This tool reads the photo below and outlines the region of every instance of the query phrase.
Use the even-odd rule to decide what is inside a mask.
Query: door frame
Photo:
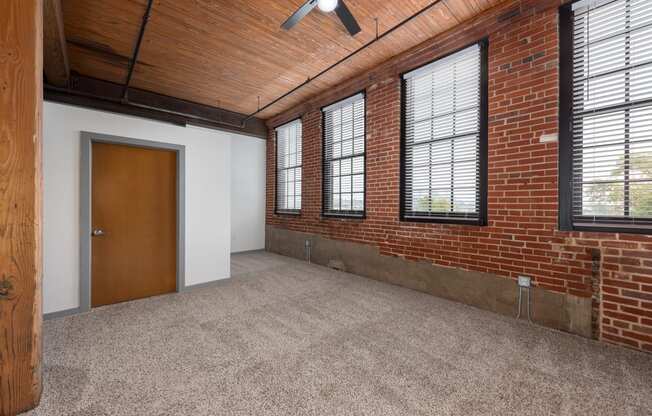
[[[177,193],[176,197],[177,203],[176,233],[177,245],[176,284],[176,293],[185,290],[185,208],[186,199],[185,192],[185,146],[176,144],[153,141],[82,131],[81,136],[80,206],[80,311],[85,312],[91,310],[91,286],[92,282],[91,261],[91,253],[92,211],[91,207],[92,197],[92,143],[104,143],[129,146],[148,149],[170,150],[176,152]]]

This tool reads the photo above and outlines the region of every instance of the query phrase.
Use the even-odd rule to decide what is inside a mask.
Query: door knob
[[[94,229],[92,232],[92,236],[103,236],[105,234],[104,230],[100,229]]]

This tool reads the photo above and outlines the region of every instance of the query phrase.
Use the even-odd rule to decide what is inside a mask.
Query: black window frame
[[[321,218],[330,218],[351,219],[358,220],[366,218],[367,202],[367,116],[367,96],[366,89],[364,89],[338,99],[320,108],[322,145],[321,166],[322,179],[321,181],[322,189]],[[362,95],[364,104],[363,118],[364,126],[364,135],[363,139],[364,147],[364,152],[360,155],[355,156],[362,156],[364,169],[363,176],[363,211],[341,211],[335,212],[326,210],[326,202],[328,195],[326,187],[326,165],[327,161],[326,156],[326,119],[324,110],[333,105],[359,95]]]
[[[489,40],[487,36],[418,66],[405,71],[400,74],[401,81],[400,140],[400,165],[399,220],[403,222],[417,222],[482,226],[488,225],[488,118],[489,108],[488,103],[489,99],[488,78],[488,54]],[[406,197],[406,141],[406,79],[403,75],[459,52],[474,45],[480,45],[480,115],[479,148],[479,209],[477,218],[459,217],[407,216],[405,211]]]
[[[573,35],[574,27],[573,5],[582,0],[575,0],[559,7],[559,104],[558,125],[559,135],[558,158],[559,162],[558,183],[558,226],[561,231],[577,231],[640,234],[652,234],[652,219],[643,220],[635,217],[616,216],[612,217],[606,216],[602,219],[613,222],[595,222],[585,221],[576,223],[573,208],[574,201],[572,180],[574,171],[573,160],[573,96],[574,39]]]
[[[300,216],[303,208],[303,186],[304,182],[303,177],[304,177],[303,170],[303,121],[301,116],[300,116],[274,127],[274,151],[275,155],[274,162],[274,214],[280,216]],[[279,209],[278,202],[278,177],[279,173],[278,164],[278,129],[296,122],[301,123],[301,165],[297,166],[301,168],[302,187],[301,200],[301,209]]]

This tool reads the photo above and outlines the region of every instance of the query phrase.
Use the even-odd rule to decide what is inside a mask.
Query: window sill
[[[365,219],[365,214],[366,213],[363,212],[359,213],[322,213],[321,218],[324,219],[343,219],[360,220]]]
[[[301,211],[299,210],[283,210],[279,211],[275,211],[274,214],[278,216],[299,216],[301,215]]]
[[[487,226],[486,222],[481,219],[475,218],[466,218],[444,217],[431,217],[423,216],[425,217],[413,216],[401,216],[400,221],[403,222],[411,222],[434,223],[457,225],[478,226]]]
[[[600,224],[584,222],[576,222],[570,227],[559,227],[563,231],[574,231],[589,232],[612,233],[643,234],[652,235],[652,224],[610,224],[608,223]]]

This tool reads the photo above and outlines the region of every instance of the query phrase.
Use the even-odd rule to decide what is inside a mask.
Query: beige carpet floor
[[[30,415],[533,415],[650,415],[652,407],[652,356],[546,329],[421,293],[263,252],[237,255],[232,259],[233,278],[202,289],[99,308],[84,314],[44,322],[44,389],[41,406]]]

